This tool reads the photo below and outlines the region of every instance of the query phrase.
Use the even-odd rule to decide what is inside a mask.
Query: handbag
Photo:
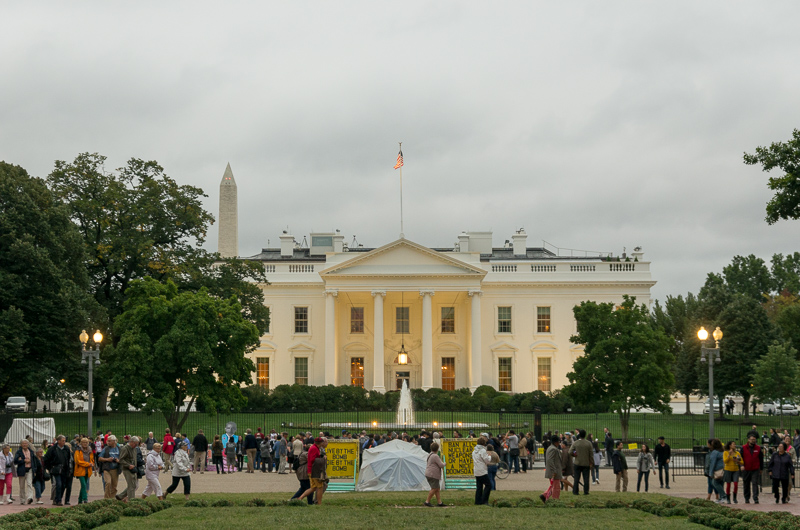
[[[722,480],[724,476],[724,470],[722,469],[721,469],[714,471],[714,472],[713,476],[714,480]]]

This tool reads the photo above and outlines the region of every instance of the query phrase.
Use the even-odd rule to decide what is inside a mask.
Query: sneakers
[[[36,504],[44,504],[43,501],[39,500],[38,501],[37,499]]]
[[[428,507],[432,507],[434,506],[430,503],[426,501],[426,502],[423,503],[424,506]]]
[[[540,494],[539,498],[543,501],[542,502],[546,504],[547,499],[546,498],[544,494]]]
[[[666,488],[666,489],[670,489],[670,487],[667,483]]]

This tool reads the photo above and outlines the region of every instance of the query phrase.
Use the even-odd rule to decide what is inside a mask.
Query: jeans
[[[608,467],[612,466],[612,461],[613,449],[606,449],[606,466]]]
[[[267,472],[271,473],[273,469],[273,460],[271,454],[261,457],[261,472]]]
[[[649,488],[649,471],[638,471],[637,487],[637,491],[639,493],[642,480],[644,477],[645,487],[645,492],[648,492]]]
[[[475,478],[476,484],[475,505],[483,505],[488,504],[489,497],[491,493],[491,485],[488,473],[487,475],[477,476]]]
[[[715,491],[719,496],[722,501],[727,499],[726,493],[725,495],[722,479],[717,480],[712,478],[712,485]]]
[[[498,465],[490,465],[487,467],[489,479],[490,480],[491,490],[496,490],[496,476],[498,469]]]
[[[53,475],[55,482],[55,496],[54,501],[57,505],[62,503],[62,497],[64,492],[64,488],[66,484],[65,475]]]
[[[44,491],[45,487],[45,482],[40,480],[34,480],[33,484],[35,492],[35,496],[37,501],[40,499]]]
[[[290,500],[299,498],[306,490],[310,489],[310,479],[306,479],[304,480],[300,480],[300,485],[298,490],[293,496]],[[313,498],[314,496],[314,492],[306,497],[309,505],[314,504]]]
[[[669,463],[663,463],[665,464],[658,463],[659,478],[660,486],[664,486],[666,481],[666,486],[669,486]],[[665,476],[662,478],[662,470]]]
[[[749,501],[751,492],[751,484],[752,486],[753,499],[758,502],[759,490],[759,482],[760,470],[748,471],[747,470],[742,473],[744,488],[744,497],[746,501]]]
[[[514,468],[513,472],[515,473],[519,473],[520,467],[520,460],[518,455],[514,456],[509,453],[509,470],[511,470],[512,464],[513,463]]]
[[[591,473],[592,481],[598,481],[599,483],[599,466],[595,466],[591,468]]]
[[[172,479],[172,484],[167,488],[166,493],[173,493],[177,488],[180,481],[184,481],[183,482],[184,495],[189,495],[191,488],[191,480],[190,476],[183,476],[179,477],[173,476]]]
[[[578,496],[579,492],[579,485],[582,478],[583,484],[584,494],[589,494],[590,482],[590,466],[584,466],[574,465],[574,477],[575,481],[573,485],[573,494]]]

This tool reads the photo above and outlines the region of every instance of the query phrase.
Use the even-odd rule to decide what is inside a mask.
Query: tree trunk
[[[685,397],[686,401],[686,409],[685,414],[691,414],[690,407],[690,397],[687,393]]]
[[[187,406],[185,411],[181,417],[177,425],[177,430],[181,430],[184,424],[188,418],[191,408],[195,402],[196,396],[193,396],[189,402]]]
[[[94,399],[93,406],[93,413],[100,415],[106,414],[108,411],[107,405],[110,388],[106,387],[99,388],[95,388],[93,398]]]
[[[620,411],[619,414],[621,427],[622,431],[622,435],[621,440],[627,440],[628,438],[629,422],[630,414],[629,410],[628,412]]]
[[[719,419],[724,419],[724,410],[723,399],[721,396],[718,398],[719,404],[718,402],[719,410]],[[712,401],[711,405],[713,406],[713,398]]]
[[[747,422],[748,421],[750,416],[749,405],[751,398],[749,394],[744,394],[743,397],[744,398],[743,405],[744,418]]]

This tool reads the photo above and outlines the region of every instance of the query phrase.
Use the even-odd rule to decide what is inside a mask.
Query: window
[[[308,333],[308,307],[294,307],[295,315],[295,333]]]
[[[455,333],[455,307],[441,307],[441,333]]]
[[[400,334],[401,333],[405,334],[409,333],[409,307],[396,307],[396,333]]]
[[[362,334],[364,333],[364,307],[351,307],[351,333]]]
[[[268,335],[271,334],[271,308],[267,306],[267,311],[268,311],[267,315],[266,330],[264,331],[264,335]]]
[[[257,366],[257,382],[258,386],[264,388],[269,389],[269,358],[259,357],[256,364]]]
[[[299,385],[308,386],[308,357],[295,357],[294,361],[295,367],[295,384]]]
[[[512,358],[499,358],[498,361],[499,365],[498,380],[498,390],[502,392],[512,392]]]
[[[545,392],[551,392],[551,358],[547,357],[548,358],[537,358],[538,374],[538,390]]]
[[[497,311],[498,317],[498,328],[497,326],[498,333],[512,333],[512,322],[511,318],[512,316],[511,307],[498,307]]]
[[[551,333],[551,307],[537,307],[537,333]]]
[[[455,357],[446,357],[442,359],[442,384],[441,388],[444,390],[455,390]]]
[[[351,385],[357,387],[364,387],[364,357],[352,357],[351,360]]]

